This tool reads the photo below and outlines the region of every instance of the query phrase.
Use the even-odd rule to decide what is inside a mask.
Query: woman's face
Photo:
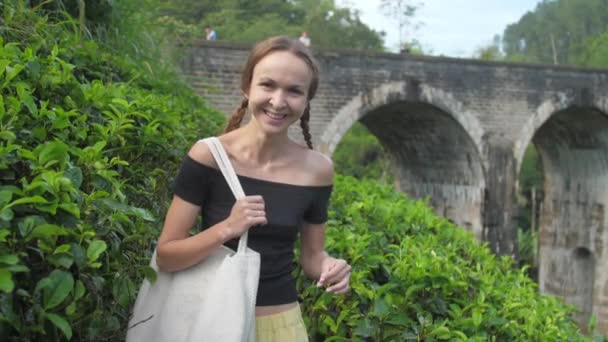
[[[290,125],[298,120],[302,115],[308,104],[308,92],[312,78],[312,72],[308,65],[301,59],[289,51],[277,51],[267,55],[258,62],[253,71],[252,79],[247,97],[249,101],[249,109],[253,114],[253,118],[264,131],[270,134],[285,133]]]

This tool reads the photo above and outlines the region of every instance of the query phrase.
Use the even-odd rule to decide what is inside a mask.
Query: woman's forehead
[[[253,76],[258,77],[283,78],[308,83],[311,81],[313,74],[311,69],[307,63],[303,59],[288,51],[278,51],[269,54],[262,58],[256,65],[254,69]]]

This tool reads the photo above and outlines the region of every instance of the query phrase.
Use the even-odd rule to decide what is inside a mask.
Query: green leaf
[[[6,112],[4,104],[4,101],[3,96],[0,96],[0,119],[1,121]],[[5,68],[2,68],[2,64],[0,60],[0,76]]]
[[[1,131],[0,134],[0,139],[10,142],[12,142],[16,139],[16,135],[13,132],[9,131]]]
[[[82,170],[78,167],[70,167],[64,172],[64,176],[70,180],[75,188],[79,189],[82,184],[83,180],[83,175]]]
[[[125,307],[128,306],[131,296],[136,292],[135,287],[132,281],[125,275],[123,275],[114,280],[113,285],[113,292],[114,298],[118,300],[118,303]]]
[[[20,102],[26,106],[31,114],[38,115],[38,108],[35,103],[30,90],[28,84],[20,81],[17,85],[17,91]]]
[[[53,253],[53,254],[68,253],[70,252],[71,246],[68,244],[64,244],[58,247],[57,247]]]
[[[87,258],[89,262],[93,262],[97,260],[102,253],[107,249],[107,245],[105,241],[99,240],[96,240],[92,241],[87,249]]]
[[[14,287],[14,283],[12,279],[12,275],[8,270],[4,269],[0,269],[0,290],[9,293],[13,291]]]
[[[30,215],[32,216],[28,216],[24,219],[18,223],[18,229],[21,236],[22,237],[27,237],[36,227],[46,223],[46,221],[40,216],[34,215]]]
[[[59,208],[73,215],[74,217],[79,218],[80,218],[80,211],[79,206],[73,203],[63,203],[58,205]]]
[[[450,331],[447,327],[443,326],[441,326],[434,329],[430,332],[429,336],[435,336],[440,339],[449,339],[451,336]]]
[[[29,268],[24,265],[18,264],[20,265],[12,265],[5,268],[12,273],[14,273],[29,272]]]
[[[40,196],[33,196],[31,197],[26,197],[18,199],[10,203],[9,208],[18,205],[36,203],[48,203],[48,201],[44,198]]]
[[[132,207],[128,210],[129,215],[130,214],[134,214],[142,219],[146,221],[152,222],[156,220],[155,218],[149,211],[142,208]]]
[[[71,273],[59,270],[54,270],[48,278],[50,280],[49,285],[45,287],[44,292],[44,309],[46,310],[51,309],[62,303],[68,295],[72,292],[74,285],[74,281],[73,277]]]
[[[64,269],[68,269],[73,265],[74,261],[72,256],[67,254],[57,254],[55,255],[51,255],[47,257],[47,260],[52,264],[56,266],[66,268]]]
[[[40,164],[44,165],[51,161],[65,161],[68,157],[68,153],[69,147],[62,142],[58,141],[54,141],[45,143],[40,149],[38,153],[38,160]]]
[[[82,267],[86,265],[87,257],[86,258],[86,253],[84,249],[81,245],[74,243],[71,246],[71,252],[75,262],[78,267]]]
[[[355,330],[355,335],[360,337],[364,337],[365,338],[370,337],[373,335],[374,329],[371,323],[368,319],[364,319],[366,320],[359,321],[359,322],[356,329]]]
[[[58,315],[51,313],[46,313],[45,315],[48,320],[52,322],[55,326],[61,330],[68,340],[71,339],[72,335],[72,329],[69,323],[65,319]]]
[[[26,66],[28,71],[32,76],[32,77],[36,79],[39,76],[41,68],[40,63],[36,61],[28,61],[26,64]]]
[[[13,193],[13,191],[7,190],[0,190],[0,206],[3,206],[7,204],[11,201]]]
[[[44,141],[45,140],[47,136],[47,132],[45,128],[46,127],[39,126],[41,127],[35,127],[32,131],[33,135],[38,139],[42,141]]]
[[[76,301],[83,297],[86,291],[85,287],[82,281],[81,280],[77,280],[76,283],[76,285],[74,289],[74,293],[73,298],[74,296],[74,301]]]
[[[2,263],[8,265],[16,265],[19,261],[19,259],[17,255],[12,254],[10,255],[1,255],[0,258],[0,263]]]
[[[474,310],[472,316],[473,322],[476,327],[479,327],[482,321],[482,315],[480,311],[476,310]]]
[[[5,229],[0,229],[0,242],[6,242],[6,237],[10,235],[11,232],[9,230]]]
[[[74,316],[74,315],[76,312],[77,306],[75,302],[71,302],[66,308],[65,311],[66,315],[70,316]]]
[[[148,266],[143,266],[142,269],[143,274],[150,283],[153,284],[155,283],[158,275],[157,273],[152,267]]]
[[[408,316],[406,314],[400,313],[395,313],[397,314],[392,314],[387,321],[387,323],[394,325],[396,325],[402,327],[406,327],[412,323]]]
[[[373,311],[373,314],[378,317],[386,317],[389,313],[389,308],[384,299],[382,298],[378,298],[375,303]]]
[[[5,208],[0,211],[0,219],[6,221],[10,221],[13,219],[14,215],[13,211],[12,210],[8,208]]]
[[[62,130],[70,126],[70,120],[68,116],[66,115],[61,115],[63,116],[58,116],[54,121],[53,119],[52,129],[57,130]]]
[[[4,83],[2,87],[2,88],[6,87],[7,84],[23,70],[23,65],[16,64],[14,67],[6,66],[5,71],[6,69],[6,74]]]
[[[30,241],[30,240],[38,238],[47,239],[54,238],[58,236],[63,236],[68,235],[68,231],[64,228],[56,225],[50,224],[43,224],[36,227],[31,234],[27,236],[26,241]]]

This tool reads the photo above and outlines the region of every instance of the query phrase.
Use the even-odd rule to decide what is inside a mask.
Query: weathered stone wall
[[[541,217],[540,238],[540,290],[562,296],[583,309],[578,319],[584,320],[594,313],[602,330],[608,333],[608,268],[606,207],[608,203],[608,71],[563,67],[497,63],[445,58],[419,57],[357,51],[317,51],[316,55],[323,72],[317,98],[313,99],[310,124],[314,145],[329,155],[355,121],[361,121],[376,136],[394,158],[398,188],[416,197],[428,197],[438,213],[473,231],[480,239],[487,241],[496,253],[516,255],[517,179],[525,149],[534,142],[542,155],[545,174],[545,198]],[[203,42],[194,46],[184,62],[184,72],[194,87],[215,106],[228,114],[240,103],[239,76],[250,46]],[[289,133],[300,140],[299,128]]]
[[[577,316],[581,322],[588,322],[594,312],[598,317],[598,322],[607,330],[606,300],[602,293],[606,279],[606,250],[608,243],[606,232],[607,222],[605,212],[608,190],[608,118],[596,109],[581,107],[571,107],[555,114],[535,135],[534,142],[540,152],[546,174],[545,181],[546,192],[541,216],[540,253],[540,287],[542,291],[561,296],[569,303],[577,306],[582,310]]]

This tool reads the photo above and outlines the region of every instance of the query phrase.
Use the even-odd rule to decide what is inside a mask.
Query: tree
[[[490,61],[497,61],[505,59],[501,49],[501,38],[499,35],[495,35],[492,42],[488,45],[477,48],[473,56],[473,58]]]
[[[359,17],[359,13],[349,8],[336,7],[334,0],[300,0],[295,2],[295,6],[304,13],[302,29],[310,33],[313,46],[330,48],[334,47],[339,48],[354,48],[372,50],[383,50],[383,44],[382,35],[378,32],[370,28],[362,22]]]
[[[413,19],[417,10],[420,6],[420,4],[416,4],[411,0],[382,0],[380,6],[381,9],[387,17],[394,19],[397,22],[399,39],[399,49],[407,49],[407,44],[406,30],[411,27],[415,30],[419,26],[413,23]]]
[[[348,8],[337,7],[334,0],[221,0],[213,2],[189,0],[172,0],[170,7],[166,14],[186,24],[191,24],[201,26],[209,25],[215,28],[221,40],[252,42],[258,41],[273,35],[286,35],[297,37],[301,31],[309,32],[314,47],[331,48],[354,48],[376,50],[383,50],[382,34],[370,28],[361,21],[358,12]],[[199,27],[193,34],[201,31]]]
[[[581,53],[577,59],[578,64],[583,66],[596,67],[608,67],[608,30],[602,34],[587,39],[585,43]]]
[[[535,10],[527,13],[516,23],[508,26],[504,32],[503,37],[504,51],[508,60],[542,63],[561,64],[578,64],[582,51],[586,49],[585,45],[589,42],[589,38],[600,35],[608,30],[608,1],[604,0],[545,0],[538,4]]]

